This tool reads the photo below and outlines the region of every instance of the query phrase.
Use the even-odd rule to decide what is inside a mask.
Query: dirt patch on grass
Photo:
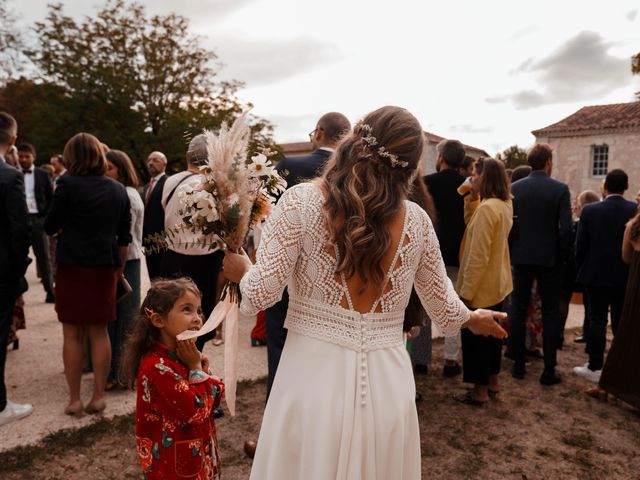
[[[571,367],[584,363],[585,357],[582,346],[569,343],[559,355],[564,382],[554,387],[541,387],[537,381],[543,366],[537,361],[528,366],[526,380],[513,380],[508,372],[511,362],[503,362],[502,389],[499,399],[481,408],[460,405],[451,396],[465,389],[459,378],[446,380],[439,375],[442,365],[439,361],[433,362],[429,375],[417,377],[417,388],[424,398],[418,405],[421,428],[423,478],[455,480],[470,479],[588,479],[632,479],[640,477],[640,414],[620,402],[601,403],[586,397],[582,392],[588,385],[571,374]],[[0,477],[5,480],[142,479],[134,448],[134,416],[128,414],[109,421],[103,420],[81,429],[59,432],[48,437],[39,446],[16,449],[0,454]],[[225,480],[248,479],[251,464],[242,451],[244,440],[257,438],[263,411],[266,386],[264,381],[240,383],[238,391],[238,415],[234,418],[226,416],[217,421]],[[435,342],[434,358],[441,358],[442,342]]]

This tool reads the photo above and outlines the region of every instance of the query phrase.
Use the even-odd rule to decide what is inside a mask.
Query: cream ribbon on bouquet
[[[225,334],[224,353],[224,372],[225,394],[225,400],[231,416],[235,416],[236,388],[238,376],[237,360],[238,356],[238,334],[239,308],[237,303],[231,301],[228,294],[225,298],[218,303],[203,326],[198,331],[188,330],[181,333],[177,336],[177,340],[185,340],[195,338],[206,334],[214,330],[224,321]]]

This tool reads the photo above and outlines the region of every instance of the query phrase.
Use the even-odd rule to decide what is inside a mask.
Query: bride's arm
[[[422,219],[425,238],[425,247],[422,253],[415,278],[415,289],[427,313],[440,329],[445,336],[452,336],[458,333],[461,328],[469,328],[473,333],[481,335],[491,335],[500,338],[506,337],[506,333],[493,319],[506,319],[506,314],[482,309],[471,311],[465,306],[456,293],[450,280],[446,275],[446,271],[435,232],[428,217],[425,212]]]
[[[225,256],[223,271],[227,279],[239,283],[242,296],[240,309],[244,314],[252,315],[274,304],[281,299],[284,288],[293,271],[294,267],[299,255],[302,238],[303,224],[301,211],[304,201],[304,186],[300,188],[295,187],[287,191],[279,200],[272,214],[265,224],[256,257],[256,264],[252,265],[248,257],[229,253]]]

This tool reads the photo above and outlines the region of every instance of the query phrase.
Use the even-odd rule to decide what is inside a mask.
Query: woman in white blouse
[[[117,380],[120,366],[121,351],[126,335],[130,328],[132,322],[140,307],[140,289],[142,245],[142,234],[144,211],[144,205],[141,197],[137,190],[139,180],[130,157],[125,152],[118,150],[111,150],[106,153],[107,163],[107,170],[106,175],[121,183],[125,186],[131,204],[131,231],[132,241],[128,249],[128,255],[124,270],[124,275],[132,289],[131,293],[121,299],[117,305],[117,317],[115,321],[110,323],[108,327],[112,348],[111,366],[106,389],[124,388],[123,384]],[[118,293],[124,293],[122,285],[118,285]]]
[[[420,439],[411,362],[403,342],[403,317],[413,285],[428,315],[449,337],[465,326],[479,334],[503,337],[505,333],[494,320],[506,315],[485,310],[470,311],[457,296],[446,274],[434,230],[427,213],[407,198],[423,148],[423,133],[419,122],[407,111],[397,107],[384,107],[367,115],[339,144],[319,181],[293,186],[281,198],[265,226],[255,266],[244,256],[227,253],[223,270],[228,279],[240,282],[243,313],[254,314],[278,301],[286,284],[290,297],[286,323],[288,335],[264,417],[250,479],[288,479],[323,480],[346,479],[413,480],[421,477]]]

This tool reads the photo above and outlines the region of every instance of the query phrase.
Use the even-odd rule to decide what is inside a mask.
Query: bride
[[[423,149],[422,129],[416,118],[403,108],[384,107],[368,114],[338,146],[320,180],[292,187],[282,197],[264,228],[255,266],[244,256],[227,253],[223,270],[229,280],[239,282],[242,295],[241,311],[253,315],[278,301],[285,286],[289,288],[290,299],[286,323],[288,336],[264,416],[251,475],[252,480],[419,479],[421,475],[420,438],[411,363],[403,342],[404,311],[414,286],[428,315],[446,335],[455,335],[462,327],[480,335],[506,336],[496,321],[506,315],[485,310],[469,311],[457,296],[446,274],[435,232],[426,212],[406,198]]]

